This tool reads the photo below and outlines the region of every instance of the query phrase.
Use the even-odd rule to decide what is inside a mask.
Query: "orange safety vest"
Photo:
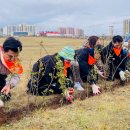
[[[20,65],[20,61],[17,57],[17,60],[11,61],[9,61],[4,57],[2,48],[0,45],[0,58],[3,64],[11,73],[18,74],[22,74],[23,72],[23,68],[21,64]]]
[[[130,52],[128,55],[129,59],[130,57]]]
[[[120,49],[114,47],[113,50],[117,57],[118,56],[119,56],[121,52],[122,48],[118,48]]]
[[[95,64],[96,60],[97,59],[93,58],[89,53],[88,60],[88,64],[91,65]]]
[[[67,76],[67,69],[71,67],[70,61],[65,60],[64,63],[64,75]]]

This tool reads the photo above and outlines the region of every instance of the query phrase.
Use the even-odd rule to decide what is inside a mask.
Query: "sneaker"
[[[3,107],[4,107],[4,103],[0,98],[0,108]]]
[[[74,88],[77,90],[82,91],[84,91],[84,89],[79,82],[75,82],[74,84]]]

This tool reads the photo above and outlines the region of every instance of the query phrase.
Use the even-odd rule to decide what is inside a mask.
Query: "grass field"
[[[34,97],[26,94],[26,85],[29,78],[29,74],[32,66],[35,61],[41,57],[48,54],[52,54],[59,51],[66,45],[72,45],[76,49],[81,47],[83,43],[83,39],[74,39],[58,38],[26,37],[21,37],[20,39],[23,44],[23,50],[21,56],[22,62],[24,69],[24,73],[21,77],[21,80],[18,86],[12,90],[12,98],[10,102],[6,103],[5,108],[10,117],[7,122],[0,127],[0,130],[130,130],[130,85],[125,85],[127,86],[117,88],[113,91],[107,92],[99,96],[95,96],[82,101],[80,100],[75,100],[73,104],[54,107],[53,104],[48,107],[39,106],[40,103],[43,103],[43,106],[47,105],[42,101],[53,100],[56,96],[44,97]],[[27,107],[32,103],[37,105],[34,107]],[[0,43],[2,43],[5,39],[1,38]],[[40,43],[44,46],[45,47],[41,48]],[[109,81],[107,85],[110,85]]]

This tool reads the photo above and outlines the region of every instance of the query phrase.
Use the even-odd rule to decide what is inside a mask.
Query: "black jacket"
[[[53,54],[55,55],[48,55],[38,60],[34,65],[32,71],[31,78],[28,84],[28,88],[31,90],[31,93],[35,94],[37,93],[33,92],[32,93],[32,89],[34,91],[34,87],[35,88],[39,89],[38,90],[38,95],[42,95],[42,92],[46,89],[48,88],[48,90],[50,89],[54,90],[54,93],[62,93],[62,90],[59,88],[61,87],[59,82],[59,78],[57,76],[57,72],[56,63],[58,62],[56,58],[57,54]],[[68,68],[67,71],[67,75],[66,79],[72,74],[70,68]],[[60,57],[60,59],[64,64],[64,59]]]
[[[0,92],[5,85],[6,85],[6,81],[7,75],[0,74]]]
[[[101,58],[103,63],[105,64],[105,63],[109,65],[109,69],[111,70],[109,70],[112,76],[113,74],[117,77],[119,77],[119,73],[122,69],[123,72],[126,68],[126,64],[128,56],[127,58],[127,54],[128,55],[126,51],[122,49],[120,55],[118,56],[114,53],[113,49],[114,47],[112,43],[111,41],[107,46],[102,49],[101,54]]]
[[[94,56],[94,49],[87,48],[83,48],[75,51],[78,63],[79,63],[80,75],[83,82],[87,82],[88,81],[87,78],[90,73],[90,72],[93,67],[93,65],[89,65],[88,62],[88,57],[90,54],[93,58]],[[91,79],[91,83],[96,81],[92,80]]]

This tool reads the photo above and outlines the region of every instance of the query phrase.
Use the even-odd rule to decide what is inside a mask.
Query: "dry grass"
[[[22,119],[16,122],[12,122],[11,124],[2,126],[1,129],[8,129],[15,130],[17,129],[22,130],[20,129],[27,130],[33,130],[31,129],[37,130],[41,129],[42,130],[86,130],[115,130],[129,130],[130,126],[130,100],[129,102],[130,94],[130,86],[125,86],[127,87],[123,88],[116,89],[116,91],[105,93],[99,96],[92,97],[83,101],[76,101],[72,104],[71,105],[63,106],[57,109],[46,109],[46,110],[42,108],[35,111],[29,115],[27,115]]]
[[[115,91],[108,92],[103,94],[99,96],[92,97],[82,101],[76,100],[73,104],[69,105],[65,105],[56,109],[49,109],[52,107],[47,108],[43,108],[48,100],[53,100],[54,96],[46,97],[38,97],[28,96],[26,93],[26,85],[29,77],[29,73],[33,63],[42,56],[47,55],[44,49],[41,50],[40,45],[39,45],[42,39],[43,43],[49,55],[59,51],[66,45],[72,45],[76,48],[82,47],[83,39],[49,38],[44,38],[38,37],[40,38],[31,37],[27,38],[25,37],[19,38],[23,43],[22,62],[24,69],[24,73],[21,78],[19,85],[13,89],[12,94],[12,100],[5,105],[6,109],[8,113],[15,110],[23,110],[22,117],[20,114],[21,111],[15,111],[12,116],[12,120],[2,126],[1,126],[0,130],[9,130],[7,129],[16,130],[72,130],[125,130],[129,130],[130,128],[130,86],[121,87]],[[27,106],[32,103],[37,106],[41,103],[43,103],[43,106],[32,108]],[[20,115],[17,120],[13,120],[13,115],[15,118],[16,114]],[[0,42],[3,42],[4,39],[0,38]],[[111,83],[108,82],[107,84],[109,87]]]

